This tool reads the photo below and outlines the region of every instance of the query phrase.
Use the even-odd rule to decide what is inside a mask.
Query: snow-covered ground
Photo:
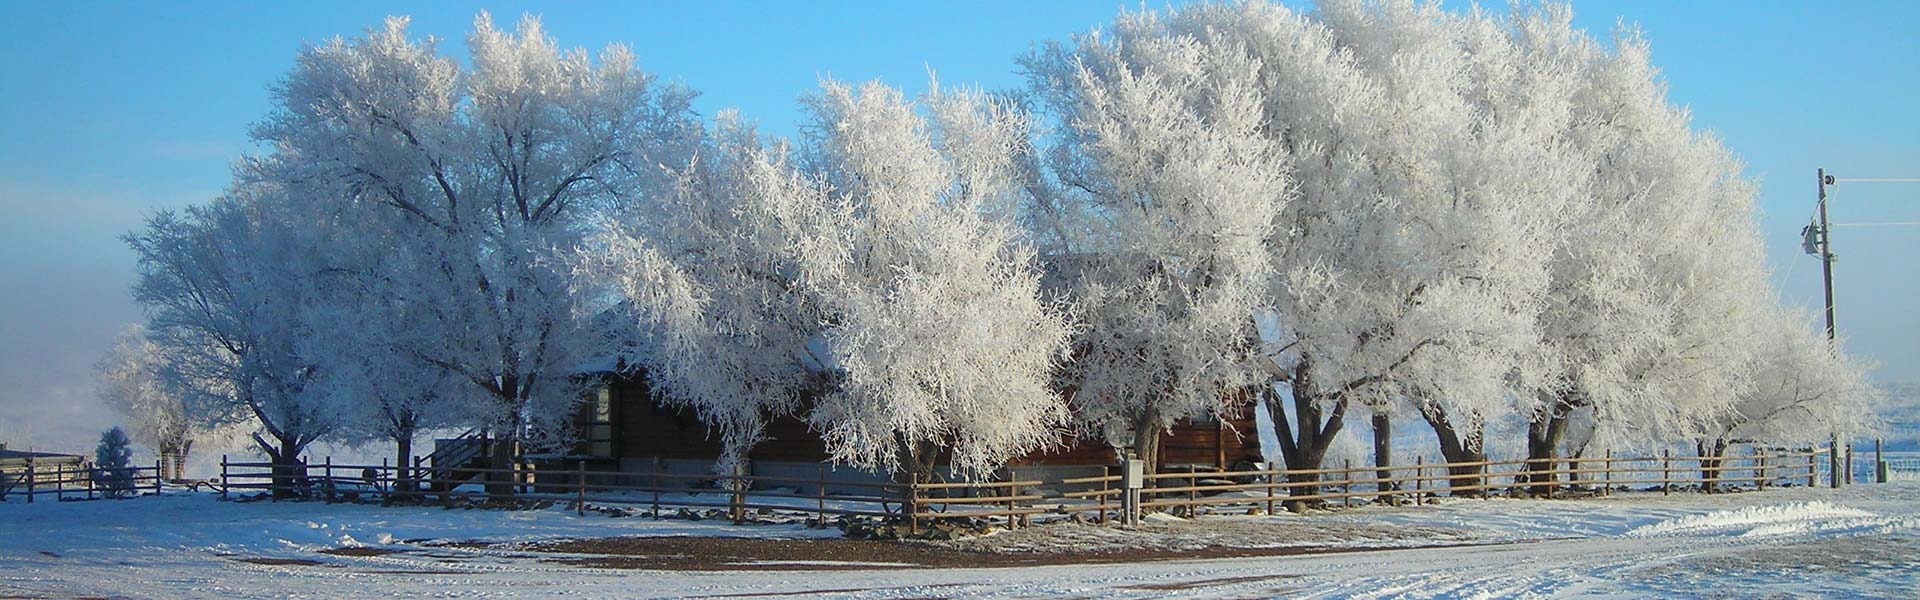
[[[1801,488],[1716,496],[1636,494],[1580,501],[1460,500],[1423,508],[1371,508],[1331,514],[1207,518],[1196,523],[1162,518],[1136,531],[1065,524],[1003,533],[960,543],[983,550],[1285,546],[1357,551],[1271,557],[1002,568],[927,569],[836,563],[829,570],[696,572],[597,569],[554,562],[553,555],[510,549],[444,545],[464,541],[500,542],[620,536],[747,536],[801,538],[838,536],[796,525],[733,526],[714,522],[577,516],[565,509],[514,512],[302,503],[220,503],[207,494],[181,493],[129,501],[0,503],[0,597],[513,597],[754,597],[792,595],[839,597],[1510,597],[1514,596],[1709,597],[1914,597],[1920,571],[1920,481],[1831,490]],[[368,552],[322,553],[339,548],[367,548]]]

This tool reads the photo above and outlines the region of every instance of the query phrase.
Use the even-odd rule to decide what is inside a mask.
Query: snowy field
[[[1046,597],[1516,597],[1543,596],[1658,597],[1913,597],[1920,573],[1920,481],[1839,489],[1790,489],[1716,496],[1635,494],[1581,501],[1460,500],[1425,508],[1377,508],[1307,516],[1217,517],[1191,523],[1163,517],[1135,532],[1067,524],[1006,532],[957,544],[982,551],[1216,546],[1314,548],[1316,553],[1294,556],[999,568],[924,568],[820,562],[833,570],[752,570],[692,572],[600,569],[565,565],[546,552],[452,544],[625,536],[738,536],[830,539],[839,533],[785,525],[734,526],[717,523],[575,515],[564,509],[516,512],[304,503],[221,503],[208,494],[180,493],[129,501],[0,503],[0,598],[132,597],[136,598],[579,597],[759,597],[780,596],[905,598]]]

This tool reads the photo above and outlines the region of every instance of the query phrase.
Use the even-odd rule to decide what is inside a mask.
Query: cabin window
[[[614,455],[613,412],[613,395],[611,386],[598,388],[589,400],[591,409],[588,414],[588,420],[584,429],[587,455],[598,458],[609,458]]]

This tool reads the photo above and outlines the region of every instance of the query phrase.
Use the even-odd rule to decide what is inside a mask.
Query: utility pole
[[[1831,229],[1827,214],[1827,186],[1833,183],[1833,178],[1824,172],[1824,167],[1817,170],[1818,187],[1817,222],[1818,250],[1822,266],[1825,307],[1826,330],[1830,351],[1837,352],[1835,317],[1832,271],[1834,256],[1831,250]],[[1840,450],[1838,432],[1833,430],[1830,434],[1829,459],[1830,488],[1839,488],[1842,482]]]
[[[1859,178],[1839,179],[1827,174],[1822,167],[1817,171],[1818,185],[1817,221],[1802,229],[1803,248],[1807,254],[1816,256],[1822,260],[1825,307],[1826,331],[1831,352],[1838,353],[1835,318],[1832,264],[1836,258],[1831,249],[1831,225],[1828,220],[1827,207],[1827,188],[1838,183],[1920,183],[1920,178]],[[1836,488],[1851,481],[1851,472],[1842,474],[1839,439],[1837,431],[1831,434],[1830,485]],[[1880,440],[1876,439],[1876,480],[1883,483],[1886,477],[1877,472],[1885,468],[1880,459]],[[1920,222],[1887,222],[1883,223],[1844,223],[1841,225],[1920,225]],[[1849,442],[1847,469],[1851,468],[1851,454]]]

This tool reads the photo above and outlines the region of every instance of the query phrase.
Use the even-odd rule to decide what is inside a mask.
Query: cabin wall
[[[648,470],[657,458],[678,470],[699,467],[701,472],[709,472],[722,450],[721,440],[688,408],[663,406],[656,402],[642,377],[610,379],[615,457],[624,469]],[[1176,423],[1162,440],[1160,464],[1170,467],[1187,466],[1227,469],[1243,461],[1258,461],[1261,455],[1252,405],[1230,420],[1193,423],[1183,420]],[[766,438],[748,454],[757,474],[762,465],[790,465],[762,475],[815,477],[829,458],[820,436],[799,419],[790,416],[773,419],[764,431]],[[1119,453],[1098,439],[1068,439],[1053,447],[1010,461],[1009,466],[1040,474],[1036,467],[1060,467],[1079,476],[1099,469],[1087,468],[1118,464]],[[583,425],[593,409],[590,402],[582,410]],[[838,471],[861,473],[843,467]]]

